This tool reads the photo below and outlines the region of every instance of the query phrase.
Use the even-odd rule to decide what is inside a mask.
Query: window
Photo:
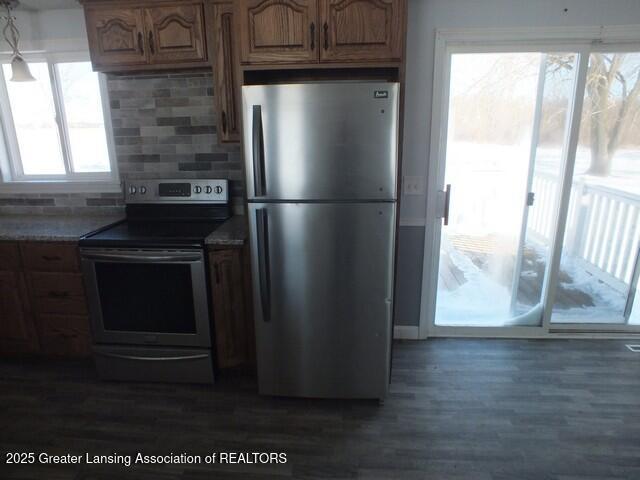
[[[57,62],[29,60],[29,67],[36,81],[32,82],[10,82],[11,68],[9,64],[3,64],[0,74],[0,105],[2,109],[2,122],[7,156],[2,171],[4,182],[52,181],[113,182],[117,179],[112,154],[108,112],[105,107],[106,93],[104,82],[87,61],[61,61]]]

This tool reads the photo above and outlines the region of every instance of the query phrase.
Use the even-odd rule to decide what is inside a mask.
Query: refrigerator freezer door
[[[259,389],[261,394],[285,396],[340,398],[384,398],[388,388],[390,365],[395,203],[251,203],[249,210]]]
[[[249,201],[291,200],[394,200],[396,196],[396,180],[398,121],[398,84],[386,82],[342,83],[243,86],[244,146]]]

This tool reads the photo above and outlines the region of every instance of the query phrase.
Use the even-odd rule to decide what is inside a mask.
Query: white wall
[[[19,47],[22,52],[36,52],[40,51],[55,52],[88,51],[88,44],[83,9],[72,9],[45,10],[35,11],[15,11],[16,25],[20,33],[20,40]],[[0,41],[0,54],[12,53],[3,38]]]
[[[430,133],[435,37],[435,29],[468,27],[475,28],[512,27],[524,26],[530,27],[624,25],[640,24],[640,0],[409,0],[407,51],[407,66],[404,137],[403,175],[426,176]],[[425,196],[402,196],[401,221],[412,223],[425,217]]]

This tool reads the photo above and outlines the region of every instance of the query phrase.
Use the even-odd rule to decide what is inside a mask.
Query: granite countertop
[[[55,215],[49,216],[39,215],[1,215],[0,220],[0,241],[53,241],[76,242],[83,235],[102,227],[123,219],[123,216],[75,216]]]
[[[0,215],[0,241],[54,241],[77,242],[81,236],[100,228],[124,219],[124,216],[67,216],[61,215],[57,216],[29,215]],[[240,246],[244,245],[248,237],[245,217],[241,215],[231,217],[205,239],[206,245],[235,246]]]
[[[248,237],[246,218],[244,215],[235,215],[225,222],[217,229],[208,236],[205,240],[205,245],[236,246],[240,246],[244,245]]]

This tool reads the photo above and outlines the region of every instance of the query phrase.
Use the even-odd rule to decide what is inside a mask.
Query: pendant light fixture
[[[10,11],[18,5],[18,0],[1,0],[0,3],[6,10],[6,15],[1,18],[7,22],[2,32],[5,39],[13,51],[11,64],[12,68],[12,76],[10,81],[19,82],[36,81],[30,71],[27,63],[23,58],[18,48],[19,36],[19,32],[15,24],[15,18]]]

